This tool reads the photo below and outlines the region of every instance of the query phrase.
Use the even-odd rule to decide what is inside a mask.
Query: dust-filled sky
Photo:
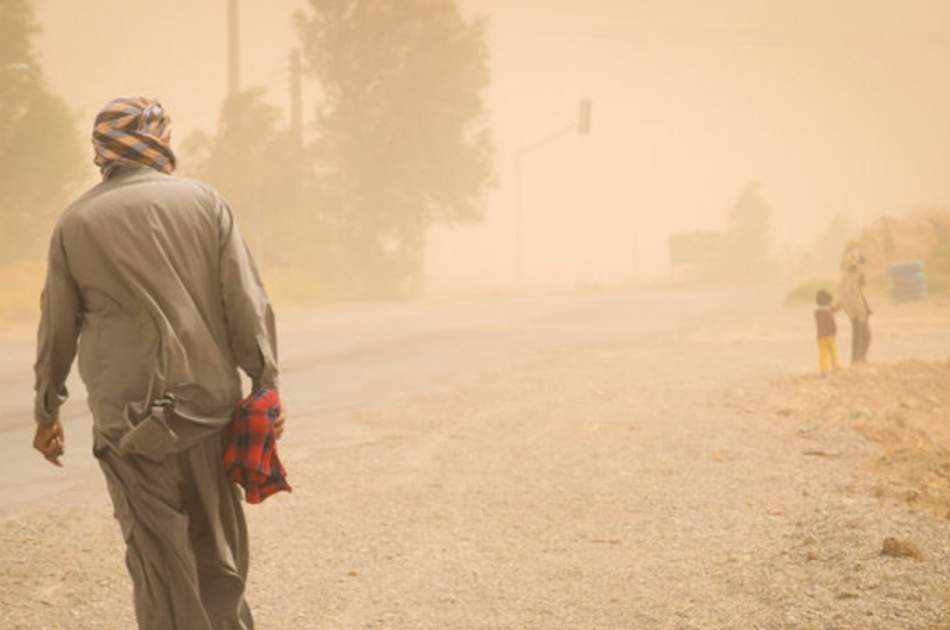
[[[486,96],[497,145],[498,186],[486,199],[486,221],[480,226],[433,231],[429,261],[430,285],[436,289],[483,289],[506,284],[514,263],[514,151],[573,121],[578,100],[586,95],[594,100],[594,134],[587,138],[567,137],[527,156],[523,176],[527,278],[559,286],[664,275],[668,231],[720,227],[727,208],[747,182],[757,180],[776,212],[775,250],[778,254],[800,246],[840,211],[857,221],[920,204],[947,204],[950,197],[950,83],[946,80],[950,53],[950,4],[939,0],[872,1],[868,0],[467,0],[466,9],[488,17],[493,83]],[[99,106],[114,95],[136,93],[161,97],[174,116],[178,140],[195,128],[213,128],[225,89],[226,0],[166,0],[162,2],[36,0],[45,31],[40,46],[48,79],[89,120]],[[242,0],[242,85],[263,85],[277,105],[287,104],[288,51],[296,42],[289,15],[307,3],[301,0]],[[305,107],[312,111],[320,94],[311,87]]]

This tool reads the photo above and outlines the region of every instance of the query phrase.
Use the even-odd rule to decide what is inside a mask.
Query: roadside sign
[[[724,238],[723,234],[716,232],[694,231],[690,232],[674,233],[670,235],[669,242],[670,263],[675,266],[680,265],[699,265],[712,263],[720,259],[723,253],[724,245]]]

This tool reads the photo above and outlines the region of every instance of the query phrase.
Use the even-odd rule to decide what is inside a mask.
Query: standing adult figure
[[[872,313],[864,291],[866,284],[866,278],[864,268],[864,258],[859,249],[849,249],[845,254],[842,266],[842,278],[840,286],[837,307],[843,310],[850,319],[852,334],[852,364],[861,364],[866,362],[871,340],[871,332],[869,318]]]
[[[93,419],[94,453],[102,469],[126,546],[126,562],[133,584],[136,618],[142,630],[252,630],[253,620],[243,594],[248,570],[248,538],[239,489],[224,475],[224,452],[236,403],[242,398],[238,367],[249,376],[255,389],[277,387],[278,366],[274,315],[254,263],[240,235],[232,211],[216,191],[202,183],[172,176],[177,161],[170,147],[170,119],[158,100],[124,97],[109,102],[96,118],[92,139],[103,180],[72,204],[62,215],[52,234],[38,337],[34,446],[50,463],[60,466],[65,437],[57,413],[69,394],[64,384],[77,351]],[[275,438],[283,432],[283,415],[274,424]]]

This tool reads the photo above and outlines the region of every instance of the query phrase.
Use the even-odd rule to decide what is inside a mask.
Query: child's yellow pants
[[[832,370],[838,368],[838,361],[836,341],[836,336],[827,336],[818,339],[820,367],[822,373],[826,373]]]

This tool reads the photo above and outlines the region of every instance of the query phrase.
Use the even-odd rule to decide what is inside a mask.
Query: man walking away
[[[255,388],[276,388],[278,371],[274,316],[269,301],[227,203],[207,185],[171,176],[177,162],[169,146],[171,121],[159,102],[143,98],[119,98],[107,104],[94,121],[93,144],[103,180],[64,211],[52,235],[38,338],[34,446],[52,463],[59,466],[65,443],[57,412],[68,396],[65,382],[76,352],[94,422],[94,453],[100,463],[126,545],[127,566],[133,582],[136,618],[142,630],[252,630],[254,621],[243,597],[248,569],[248,537],[238,489],[224,475],[224,453],[233,411],[241,396],[238,367],[252,379]],[[277,437],[283,430],[283,417],[274,425]]]

